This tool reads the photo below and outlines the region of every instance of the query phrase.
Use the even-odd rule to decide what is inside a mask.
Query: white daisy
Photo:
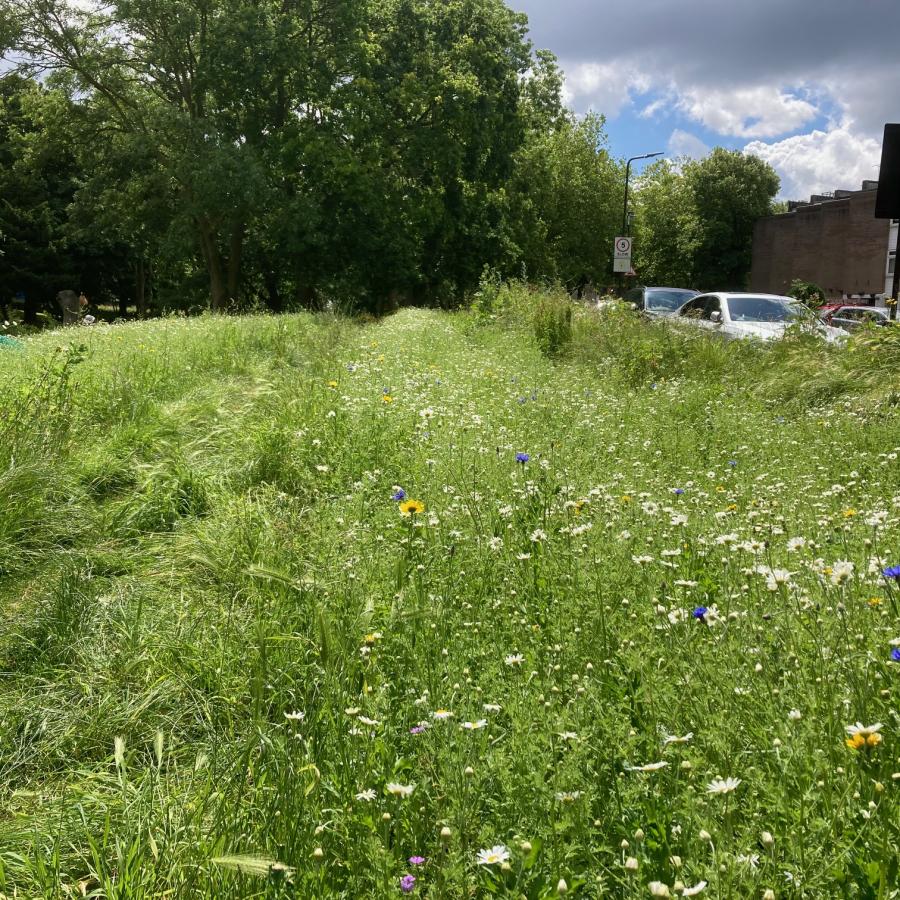
[[[478,865],[492,865],[501,864],[508,861],[510,855],[509,850],[505,845],[496,845],[489,849],[482,849],[478,851],[477,858]]]
[[[707,785],[707,792],[711,794],[726,794],[735,790],[742,783],[741,779],[729,777],[725,779],[715,779]]]

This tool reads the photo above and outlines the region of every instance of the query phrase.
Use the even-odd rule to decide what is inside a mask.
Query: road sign
[[[631,269],[631,259],[632,237],[620,236],[615,238],[614,247],[613,271],[616,273],[628,273]]]

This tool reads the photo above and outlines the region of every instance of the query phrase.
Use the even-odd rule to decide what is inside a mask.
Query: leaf
[[[271,858],[248,855],[230,855],[210,859],[212,863],[222,868],[236,871],[242,874],[258,877],[268,877],[275,873],[280,873],[287,877],[291,877],[295,873],[293,869]]]

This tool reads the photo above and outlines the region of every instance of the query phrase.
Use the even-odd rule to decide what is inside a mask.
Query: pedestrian
[[[79,296],[74,290],[60,290],[56,296],[63,315],[63,325],[65,326],[77,324],[79,320],[79,313],[82,305],[81,299],[84,295]]]

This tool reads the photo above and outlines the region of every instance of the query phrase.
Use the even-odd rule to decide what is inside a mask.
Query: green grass
[[[867,336],[840,353],[789,341],[776,348],[711,343],[622,315],[557,315],[550,295],[528,326],[529,297],[521,294],[470,315],[407,311],[372,326],[324,317],[173,320],[46,334],[0,356],[0,897],[401,897],[401,876],[415,874],[414,897],[556,897],[561,878],[575,897],[648,897],[650,883],[706,885],[702,897],[889,897],[900,888],[900,663],[891,661],[891,640],[900,638],[900,589],[881,569],[900,563],[900,442],[892,345]],[[882,723],[878,746],[852,750],[845,728]],[[426,509],[406,517],[392,496],[400,486]],[[478,852],[507,847],[506,865],[478,865]],[[709,793],[714,778],[741,779],[729,794]],[[408,798],[389,793],[388,784],[415,786]]]

